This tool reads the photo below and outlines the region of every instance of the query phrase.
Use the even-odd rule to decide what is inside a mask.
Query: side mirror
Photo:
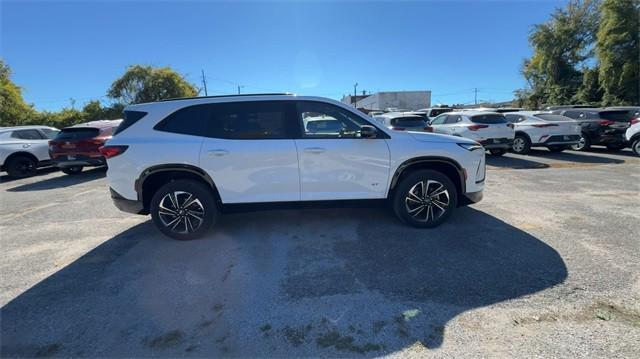
[[[362,125],[360,129],[360,133],[362,138],[376,138],[377,136],[377,130],[375,127],[368,125]]]

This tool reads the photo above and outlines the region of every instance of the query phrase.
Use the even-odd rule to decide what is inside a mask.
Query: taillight
[[[633,125],[639,123],[640,123],[640,119],[636,118],[632,118],[634,119],[631,119],[630,124]]]
[[[117,156],[125,152],[128,147],[129,146],[109,145],[105,145],[107,146],[102,146],[99,148],[99,152],[107,159]]]
[[[424,129],[425,132],[433,132],[433,128],[429,126],[426,126]]]
[[[600,123],[599,124],[603,126],[607,126],[611,125],[615,123],[615,121],[607,120],[602,120],[598,122]]]
[[[467,128],[472,131],[476,131],[483,128],[487,128],[490,126],[486,125],[471,125],[467,127]]]
[[[532,126],[537,128],[554,127],[559,125],[556,124],[534,124]]]

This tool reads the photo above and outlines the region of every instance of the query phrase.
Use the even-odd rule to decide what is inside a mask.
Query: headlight
[[[470,144],[468,143],[458,143],[459,146],[469,151],[475,151],[473,150],[483,149],[483,146],[477,143]]]

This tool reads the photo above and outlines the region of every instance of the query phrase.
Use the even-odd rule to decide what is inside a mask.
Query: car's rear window
[[[100,132],[99,128],[83,127],[74,127],[70,128],[66,128],[61,130],[58,134],[55,139],[58,140],[76,140],[92,138],[98,136]]]
[[[632,116],[626,111],[600,111],[599,114],[600,118],[612,121],[621,122],[629,122]]]
[[[452,112],[452,109],[432,109],[430,113],[431,118],[432,117],[435,117],[441,114],[445,113]]]
[[[148,112],[136,111],[123,111],[123,120],[117,128],[113,133],[113,136],[123,131],[132,125],[145,116]]]
[[[568,117],[560,115],[554,114],[536,114],[533,116],[550,122],[565,121],[572,121],[572,119]]]
[[[395,127],[422,127],[426,126],[426,121],[420,118],[416,117],[406,117],[402,118],[396,118],[391,120],[391,125]]]
[[[486,124],[496,124],[507,123],[507,121],[504,115],[496,114],[485,114],[483,115],[476,115],[471,117],[471,121],[475,123]]]

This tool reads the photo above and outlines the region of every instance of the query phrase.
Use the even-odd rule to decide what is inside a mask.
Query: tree
[[[597,4],[595,0],[571,0],[565,9],[556,9],[550,20],[542,24],[535,25],[529,39],[534,51],[534,55],[523,63],[522,72],[530,87],[530,95],[535,99],[529,102],[554,104],[569,103],[573,97],[583,81],[580,69],[588,58],[592,56],[592,44],[595,37],[598,21]]]
[[[596,105],[600,103],[603,95],[599,78],[599,70],[597,67],[592,69],[587,68],[583,69],[582,83],[574,97],[573,102],[581,104],[591,104]]]
[[[623,105],[640,104],[640,46],[639,42],[640,16],[640,0],[604,0],[601,5],[601,18],[596,41],[596,52],[600,65],[599,73],[601,86],[603,91],[603,105]]]
[[[114,81],[108,92],[108,96],[116,100],[120,103],[129,104],[156,101],[164,99],[173,98],[196,96],[198,92],[195,86],[188,82],[179,74],[167,67],[159,68],[148,66],[135,65],[129,67],[122,77]]]
[[[24,101],[22,94],[22,89],[10,80],[11,71],[8,65],[0,58],[0,126],[13,126],[24,123],[32,119],[36,113],[32,107]]]

